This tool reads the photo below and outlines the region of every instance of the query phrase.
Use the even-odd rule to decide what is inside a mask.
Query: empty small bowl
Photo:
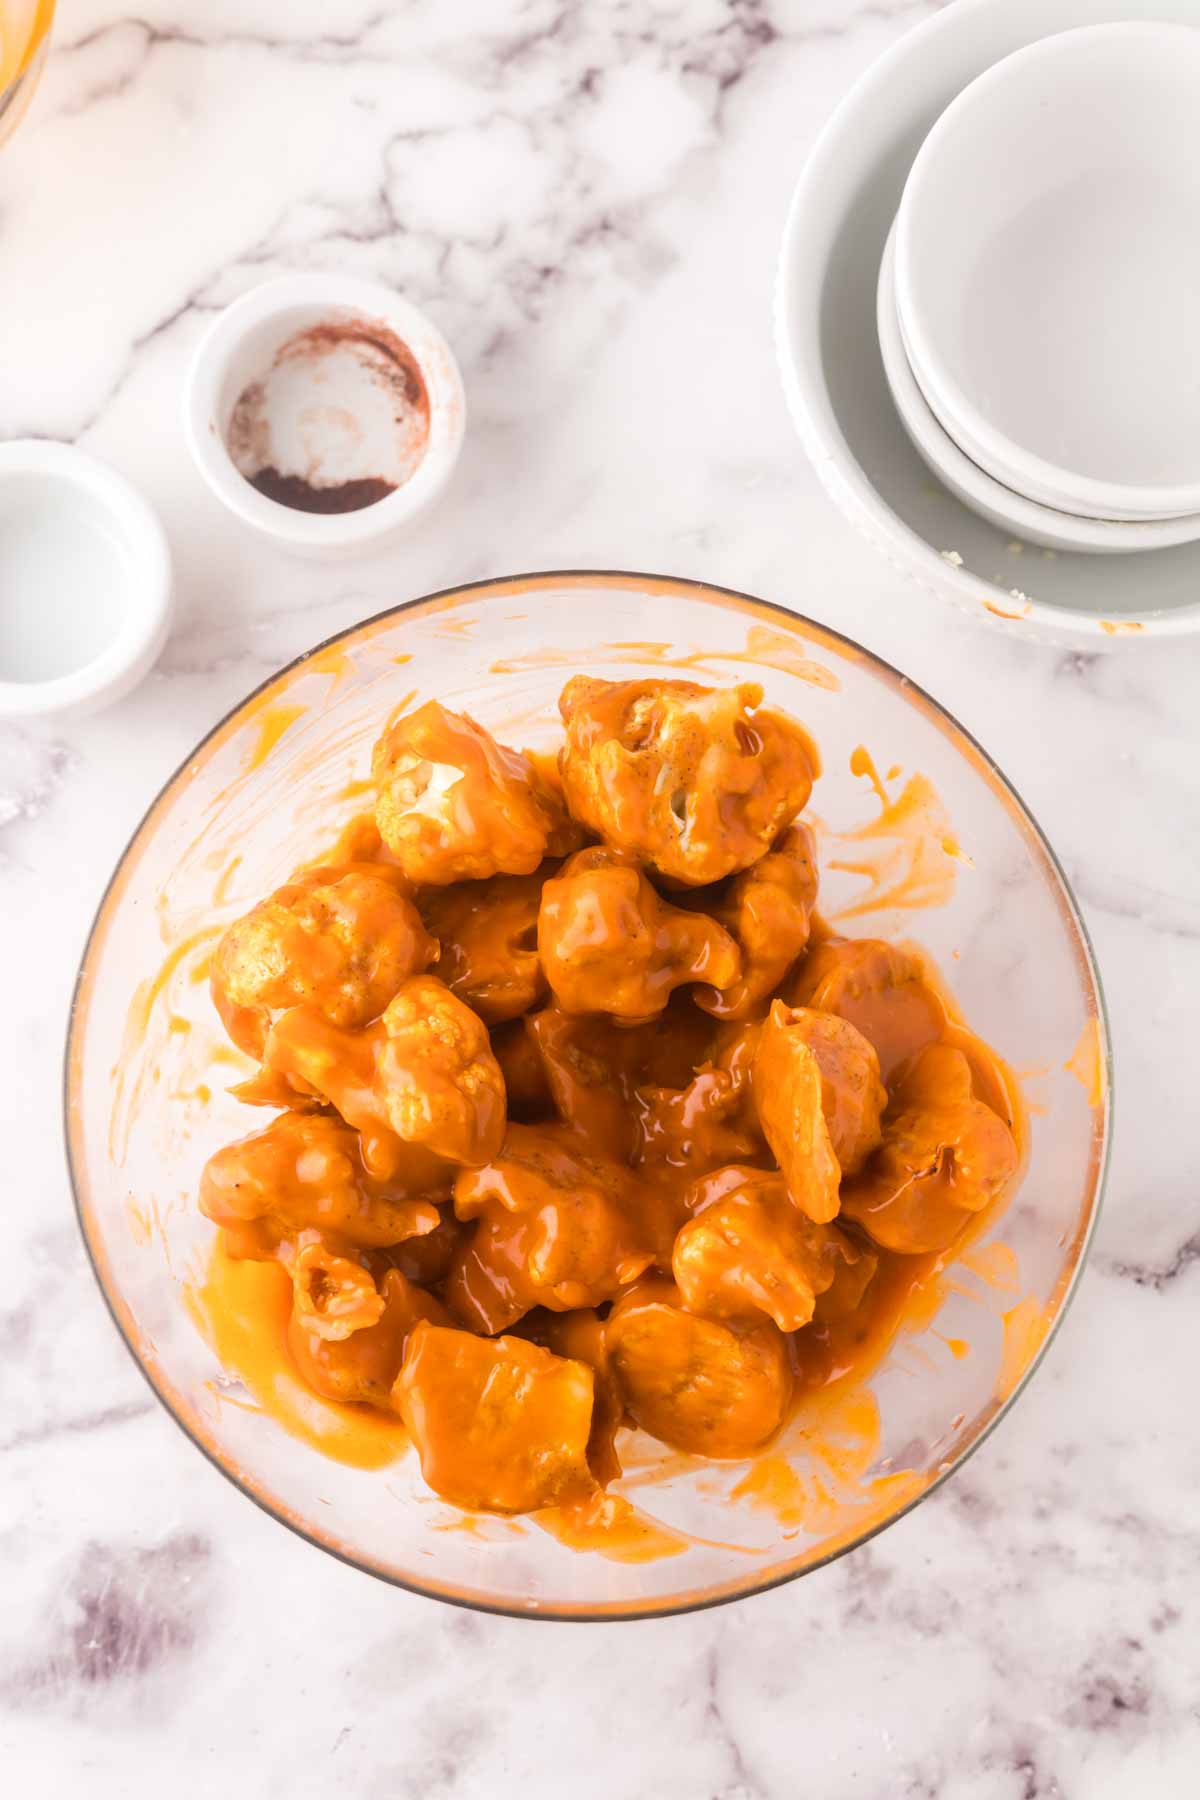
[[[1200,174],[1200,32],[1188,24],[1104,23],[1044,38],[1003,59],[964,89],[936,122],[914,160],[900,207],[896,251],[896,300],[910,363],[932,409],[963,451],[996,480],[1042,505],[1099,519],[1166,519],[1200,511],[1200,364],[1194,352],[1195,321],[1200,312]]]
[[[171,563],[163,526],[145,499],[117,472],[71,445],[35,440],[0,443],[0,717],[60,716],[94,711],[126,694],[150,669],[165,642],[171,617]]]
[[[1000,484],[962,451],[935,416],[911,368],[897,314],[895,287],[895,254],[896,228],[894,224],[883,255],[877,295],[877,325],[884,370],[898,414],[912,442],[928,467],[955,495],[985,519],[1018,540],[1058,550],[1087,551],[1103,554],[1128,553],[1176,545],[1200,539],[1200,514],[1159,521],[1118,521],[1080,517],[1038,504]]]
[[[441,495],[456,465],[465,432],[465,398],[459,367],[445,338],[418,308],[384,285],[329,273],[290,275],[263,283],[220,314],[196,351],[185,399],[185,427],[193,456],[208,486],[232,513],[277,546],[311,558],[330,559],[375,551],[410,525]]]

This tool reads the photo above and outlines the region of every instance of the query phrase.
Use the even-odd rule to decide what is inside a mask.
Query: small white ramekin
[[[283,276],[257,286],[222,312],[198,345],[185,392],[185,429],[195,461],[208,486],[232,513],[279,548],[317,559],[334,559],[372,552],[411,525],[442,493],[456,465],[465,432],[465,396],[459,367],[445,338],[420,310],[385,286],[329,272]],[[241,393],[268,370],[278,350],[290,339],[317,326],[351,319],[382,323],[406,345],[420,369],[429,401],[429,436],[418,468],[402,486],[369,506],[343,513],[312,513],[287,506],[258,491],[236,466],[227,447],[231,416]]]
[[[930,130],[912,164],[899,208],[895,248],[897,310],[910,364],[933,412],[969,458],[1007,487],[1044,506],[1102,520],[1167,520],[1200,513],[1200,383],[1196,375],[1194,319],[1200,300],[1200,247],[1195,239],[1197,118],[1200,114],[1200,30],[1190,24],[1131,19],[1053,33],[1006,56],[962,89]]]
[[[127,693],[151,668],[166,641],[172,610],[171,560],[164,528],[144,497],[111,468],[72,446],[38,439],[0,443],[0,718],[59,716],[96,711]]]
[[[1078,551],[1102,554],[1125,554],[1186,544],[1200,539],[1200,514],[1162,520],[1104,520],[1070,514],[1035,502],[1006,487],[968,457],[941,424],[928,401],[909,362],[897,309],[895,282],[896,226],[892,226],[881,265],[877,302],[878,335],[884,370],[898,414],[913,444],[929,468],[950,491],[989,522],[1023,542],[1063,551]]]

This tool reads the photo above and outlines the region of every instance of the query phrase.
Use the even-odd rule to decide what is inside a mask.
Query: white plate
[[[1075,26],[1132,16],[1200,24],[1200,0],[960,0],[907,35],[871,68],[829,121],[800,178],[786,229],[776,294],[776,336],[785,389],[797,428],[829,493],[888,560],[929,591],[1007,629],[1066,644],[1112,645],[1130,636],[1171,635],[1200,631],[1200,544],[1113,557],[1011,548],[1015,539],[988,523],[932,478],[901,424],[884,375],[875,326],[876,283],[883,249],[911,164],[931,124],[966,83],[1021,45]]]
[[[914,162],[899,211],[896,236],[896,304],[912,370],[941,423],[969,457],[1005,485],[1046,506],[1101,519],[1166,519],[1200,511],[1200,364],[1194,351],[1200,282],[1200,31],[1174,23],[1102,24],[1046,38],[1006,58],[968,86],[936,122]]]
[[[1027,544],[1061,550],[1120,555],[1200,540],[1200,514],[1159,521],[1113,521],[1081,517],[1042,506],[1003,486],[968,457],[944,430],[921,389],[909,361],[897,311],[895,276],[897,226],[892,226],[881,266],[877,299],[878,335],[885,373],[896,408],[912,442],[926,464],[953,494],[999,529]]]

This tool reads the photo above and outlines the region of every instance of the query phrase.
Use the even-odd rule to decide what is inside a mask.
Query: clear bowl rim
[[[847,635],[780,604],[723,585],[692,578],[615,569],[540,570],[452,585],[386,608],[328,636],[266,678],[218,719],[161,785],[136,824],[101,893],[83,949],[70,1000],[63,1060],[63,1139],[75,1216],[93,1276],[119,1337],[159,1403],[196,1449],[247,1498],[303,1541],[359,1571],[405,1591],[477,1612],[511,1618],[588,1623],[623,1622],[688,1614],[771,1591],[826,1566],[867,1543],[907,1515],[957,1473],[1009,1413],[1041,1364],[1078,1290],[1101,1210],[1110,1166],[1113,1129],[1113,1076],[1111,1034],[1106,1000],[1090,936],[1064,869],[1036,819],[993,758],[949,710],[889,662]],[[395,618],[471,596],[507,598],[549,587],[590,582],[599,585],[641,584],[650,592],[679,594],[712,601],[722,608],[786,621],[788,628],[862,662],[929,716],[959,752],[972,751],[976,767],[1022,824],[1056,885],[1060,909],[1074,936],[1077,957],[1090,985],[1104,1071],[1103,1123],[1090,1160],[1091,1192],[1087,1215],[1074,1240],[1073,1258],[1048,1327],[1016,1382],[975,1433],[931,1480],[890,1512],[815,1556],[801,1556],[746,1580],[735,1579],[649,1603],[616,1601],[580,1606],[500,1602],[486,1593],[401,1575],[369,1563],[311,1529],[249,1481],[194,1430],[144,1360],[127,1330],[91,1234],[73,1140],[76,1050],[91,959],[122,876],[143,837],[198,757],[274,687],[315,657]]]
[[[56,10],[56,0],[49,8],[49,16],[43,21],[35,13],[35,23],[30,42],[26,44],[20,65],[6,86],[0,87],[0,137],[5,130],[4,117],[23,92],[37,85],[48,53]]]

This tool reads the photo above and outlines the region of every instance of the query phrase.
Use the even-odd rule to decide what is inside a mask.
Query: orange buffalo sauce
[[[278,702],[266,707],[260,715],[257,740],[250,753],[246,767],[248,773],[261,766],[269,757],[285,734],[308,710],[301,704]]]
[[[1095,1110],[1103,1104],[1106,1088],[1107,1076],[1101,1047],[1099,1021],[1094,1016],[1086,1022],[1071,1056],[1063,1067],[1074,1076],[1084,1089],[1089,1107]]]
[[[868,1382],[900,1332],[926,1329],[952,1286],[951,1265],[1005,1204],[1025,1150],[1025,1122],[1014,1077],[965,1023],[919,949],[839,933],[819,916],[811,834],[793,823],[820,760],[800,727],[756,712],[758,689],[744,683],[718,703],[692,682],[569,683],[561,783],[552,759],[511,752],[430,702],[413,729],[390,722],[375,769],[386,803],[347,826],[335,848],[231,928],[212,960],[215,984],[238,982],[237,1039],[263,1066],[238,1092],[283,1114],[212,1160],[201,1203],[223,1233],[188,1306],[220,1360],[261,1410],[328,1456],[364,1468],[381,1468],[414,1443],[428,1484],[467,1511],[525,1514],[563,1543],[624,1561],[675,1554],[688,1543],[613,1492],[629,1424],[664,1444],[663,1465],[740,1471],[730,1496],[770,1512],[785,1531],[829,1534],[888,1512],[925,1482],[913,1471],[877,1469],[881,1421]],[[853,834],[863,852],[839,863],[871,886],[835,923],[886,906],[940,903],[965,860],[935,795],[914,776],[894,799],[864,750],[851,764],[877,791],[880,821]],[[1041,1315],[1009,1297],[1003,1381],[1035,1345]],[[489,809],[503,802],[503,829],[488,837]],[[379,906],[362,904],[376,868]]]
[[[380,1469],[395,1461],[408,1447],[409,1439],[401,1421],[374,1408],[341,1404],[322,1398],[303,1382],[288,1348],[288,1328],[292,1310],[292,1281],[280,1263],[234,1259],[218,1236],[203,1282],[187,1286],[185,1295],[190,1314],[226,1371],[241,1382],[255,1404],[288,1431],[331,1459],[363,1469]],[[223,1389],[217,1392],[226,1403],[245,1404]]]

